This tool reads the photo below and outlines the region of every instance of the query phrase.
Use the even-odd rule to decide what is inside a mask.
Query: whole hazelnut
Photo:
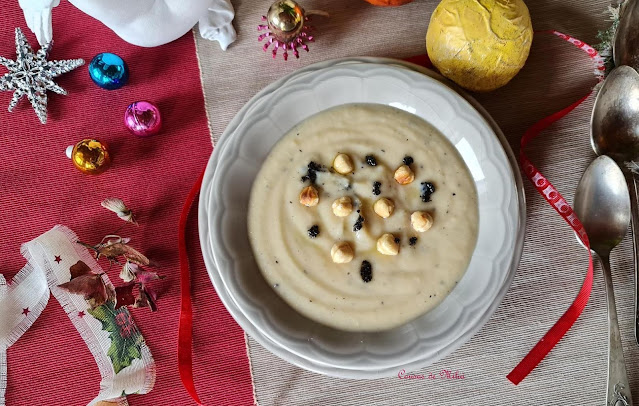
[[[421,211],[416,211],[411,214],[411,224],[414,230],[418,232],[424,232],[428,230],[432,227],[433,223],[433,218],[431,214],[427,212]]]
[[[414,181],[415,177],[413,172],[408,165],[402,165],[394,172],[394,178],[399,184],[404,185],[409,184]]]
[[[334,263],[347,263],[351,261],[354,256],[354,252],[352,246],[347,242],[336,242],[331,249],[331,256]]]
[[[354,168],[353,162],[349,155],[342,153],[338,153],[333,161],[333,169],[340,174],[347,174],[352,172]]]
[[[339,217],[345,217],[349,215],[353,210],[353,206],[351,198],[346,196],[336,199],[332,204],[332,210],[335,215]]]
[[[391,199],[385,198],[381,198],[374,203],[373,208],[376,214],[383,218],[388,218],[393,212],[395,207],[394,203]]]
[[[299,198],[300,203],[308,207],[318,206],[319,201],[319,194],[317,190],[314,186],[306,186],[301,192]]]
[[[398,255],[399,251],[399,244],[394,236],[390,233],[386,233],[381,236],[377,241],[377,249],[381,254],[386,255]]]

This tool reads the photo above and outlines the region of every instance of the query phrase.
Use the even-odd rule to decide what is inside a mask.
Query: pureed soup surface
[[[443,300],[464,274],[475,246],[478,226],[477,194],[471,174],[454,146],[429,124],[418,117],[393,107],[369,104],[349,104],[324,111],[298,124],[273,147],[256,178],[251,193],[248,218],[249,237],[257,263],[266,280],[289,305],[310,319],[335,328],[350,331],[380,331],[401,325],[427,312]],[[377,239],[385,233],[391,233],[400,247],[397,255],[384,255],[377,250]],[[333,263],[331,248],[339,242],[347,242],[354,253],[349,263]],[[432,215],[432,228],[418,233],[411,224],[411,213],[424,210]],[[351,159],[354,167],[351,173],[340,175],[332,166],[337,153],[347,154]],[[318,192],[319,204],[309,208],[299,202],[302,189],[313,184]],[[351,197],[353,211],[343,218],[333,213],[332,202],[341,197]],[[379,198],[389,198],[394,204],[394,210],[388,218],[381,218],[372,207]],[[414,182],[402,185],[395,180],[394,172],[406,162],[415,175]],[[423,182],[433,184],[435,191],[429,195]]]

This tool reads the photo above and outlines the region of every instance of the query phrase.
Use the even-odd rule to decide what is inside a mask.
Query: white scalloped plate
[[[501,133],[498,137],[486,119],[461,96],[438,80],[405,68],[415,66],[378,58],[328,61],[302,69],[269,86],[249,101],[229,125],[210,160],[200,198],[200,237],[205,260],[214,285],[223,302],[241,326],[259,342],[282,358],[308,369],[336,376],[356,378],[369,378],[396,374],[401,367],[413,368],[430,364],[458,347],[483,325],[502,299],[516,270],[523,243],[525,208],[521,180],[512,155]],[[447,298],[434,310],[396,329],[379,333],[350,333],[331,329],[301,316],[280,299],[266,283],[254,262],[246,233],[246,212],[251,184],[263,160],[274,143],[294,125],[317,112],[337,105],[356,102],[379,103],[400,107],[423,118],[437,128],[456,145],[475,177],[479,197],[480,219],[478,243],[465,276]]]

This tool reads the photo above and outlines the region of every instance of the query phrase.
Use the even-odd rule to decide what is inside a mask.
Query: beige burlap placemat
[[[438,373],[443,369],[464,373],[464,380],[401,380],[395,377],[368,381],[341,380],[308,372],[278,359],[249,337],[249,350],[257,400],[260,405],[427,405],[449,404],[472,405],[605,405],[607,353],[607,322],[604,288],[600,271],[597,267],[592,297],[581,318],[545,360],[518,386],[512,385],[505,376],[545,333],[572,302],[583,280],[587,267],[587,254],[577,243],[570,229],[525,181],[528,212],[526,241],[520,266],[511,288],[496,312],[478,334],[454,353],[434,365],[415,372],[419,374]],[[234,0],[238,41],[224,53],[218,46],[196,36],[206,102],[214,143],[240,107],[267,84],[303,66],[322,60],[347,56],[382,56],[402,58],[426,52],[424,39],[430,15],[438,2],[431,0],[416,0],[411,4],[396,8],[375,8],[360,0],[302,0],[304,8],[326,10],[332,15],[329,19],[316,18],[317,40],[299,60],[272,60],[257,41],[256,25],[271,4],[271,0]],[[527,65],[509,85],[497,91],[476,96],[499,124],[515,150],[525,129],[539,119],[566,106],[588,92],[595,82],[589,60],[582,52],[557,38],[536,34]],[[594,156],[589,145],[589,121],[593,97],[547,131],[528,148],[529,157],[570,202],[582,172]],[[528,0],[535,30],[556,29],[593,44],[597,30],[607,26],[604,13],[608,4],[606,0],[568,1]],[[633,298],[632,249],[627,239],[612,255],[613,278],[630,381],[635,397],[639,398],[639,347],[633,342]]]

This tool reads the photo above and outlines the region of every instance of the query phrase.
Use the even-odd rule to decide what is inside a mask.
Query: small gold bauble
[[[270,6],[267,16],[267,20],[269,28],[278,41],[284,42],[288,42],[299,35],[304,25],[305,20],[304,11],[299,4],[292,0],[278,0]]]
[[[76,168],[82,172],[88,174],[99,174],[105,171],[108,167],[111,161],[107,146],[104,143],[94,139],[84,139],[75,145],[71,153],[71,158]]]

